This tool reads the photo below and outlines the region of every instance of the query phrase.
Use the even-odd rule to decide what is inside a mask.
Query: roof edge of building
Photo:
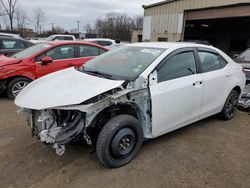
[[[165,4],[171,3],[179,0],[166,0],[164,1],[163,1],[151,4],[147,5],[142,5],[143,10],[144,9],[151,8],[157,6],[159,6]]]

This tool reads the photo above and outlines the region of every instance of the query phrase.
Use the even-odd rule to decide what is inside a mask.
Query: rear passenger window
[[[101,54],[102,54],[108,51],[100,48],[99,47],[100,53]]]
[[[92,46],[84,45],[80,45],[79,48],[79,57],[83,57],[98,56],[100,54],[99,49],[99,48]]]
[[[203,51],[199,51],[198,53],[199,53],[200,58],[203,72],[208,72],[217,70],[221,69],[227,65],[227,62],[219,55],[215,53]]]
[[[167,60],[164,64],[158,71],[158,82],[161,82],[173,79],[187,76],[192,75],[197,73],[196,69],[196,65],[194,56],[193,52],[189,51],[191,52],[184,52],[176,55]]]

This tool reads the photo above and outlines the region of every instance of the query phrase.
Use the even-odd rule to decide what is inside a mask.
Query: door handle
[[[226,77],[228,77],[232,76],[232,73],[228,73],[227,72]]]

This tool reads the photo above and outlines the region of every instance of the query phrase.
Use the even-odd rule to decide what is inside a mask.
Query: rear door
[[[74,66],[78,67],[90,60],[99,55],[106,52],[107,50],[94,46],[82,44],[83,45],[76,45],[77,54],[78,60],[74,62]]]
[[[202,100],[203,84],[202,76],[199,72],[199,68],[197,63],[197,59],[194,52],[192,48],[184,48],[186,49],[179,50],[173,53],[169,56],[158,66],[157,71],[157,83],[150,86],[151,99],[152,105],[152,131],[153,137],[155,137],[183,126],[195,121],[199,119],[200,112]]]
[[[230,91],[229,91],[231,86],[232,72],[231,72],[229,67],[226,66],[228,63],[217,52],[209,49],[203,48],[199,48],[198,51],[198,55],[199,55],[202,72],[202,77],[204,81],[204,94],[201,111],[201,118],[203,118],[219,112],[222,108]]]

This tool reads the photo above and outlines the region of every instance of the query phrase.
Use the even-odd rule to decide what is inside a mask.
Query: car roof
[[[134,43],[126,45],[128,46],[145,47],[156,48],[164,48],[162,49],[176,48],[193,47],[201,47],[213,49],[213,47],[208,45],[194,43],[192,42],[143,42],[139,43]]]
[[[61,34],[52,34],[54,35],[50,35],[49,37],[54,36],[67,36],[74,37],[74,35]]]
[[[90,41],[95,41],[99,40],[106,41],[114,41],[116,40],[105,38],[87,38],[83,40]]]
[[[24,41],[22,42],[33,43],[30,41],[26,40],[22,38],[18,38],[7,36],[1,36],[1,33],[0,35],[0,39],[8,39],[18,41]]]
[[[15,34],[9,33],[0,32],[0,36],[7,37],[8,37],[11,38],[9,37],[14,38],[22,38],[19,34]]]
[[[70,45],[71,43],[71,45],[82,44],[94,46],[108,50],[108,48],[106,48],[103,46],[93,43],[86,41],[44,41],[44,43],[47,43],[53,45],[68,45],[66,44]]]

